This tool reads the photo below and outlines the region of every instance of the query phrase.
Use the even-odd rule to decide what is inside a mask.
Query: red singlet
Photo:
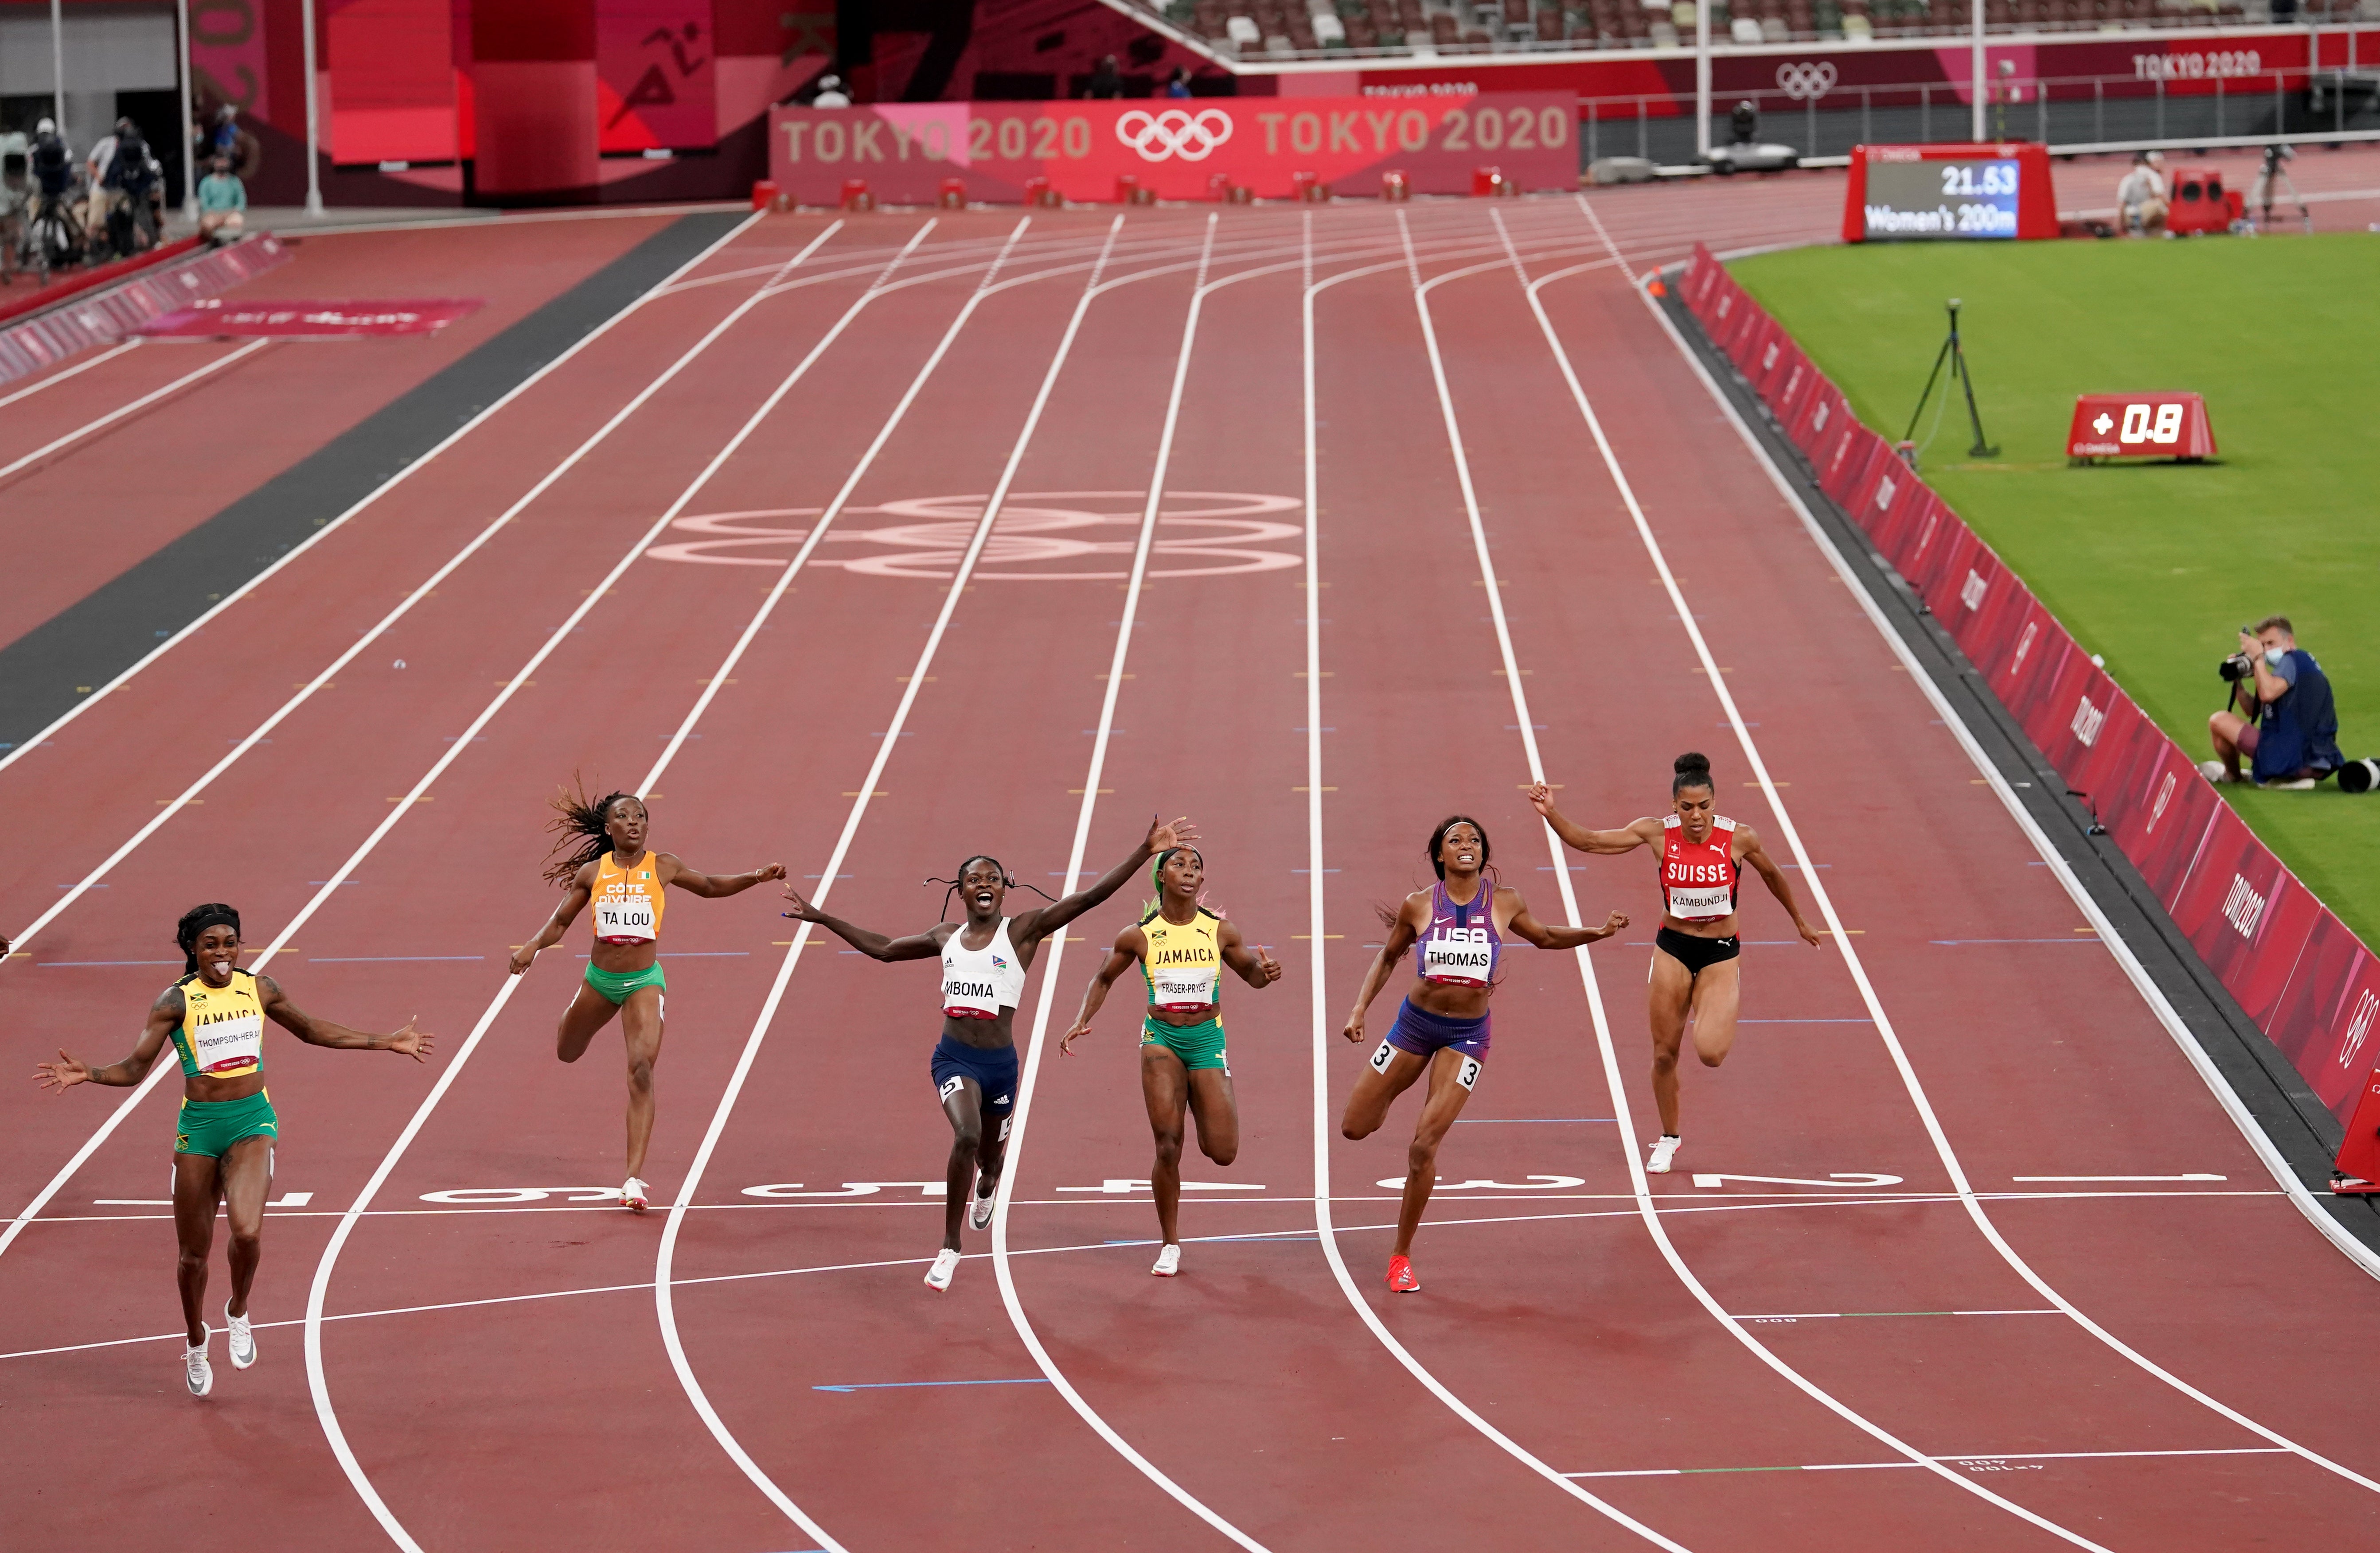
[[[1741,864],[1731,856],[1731,846],[1736,822],[1726,817],[1714,817],[1709,837],[1698,845],[1686,840],[1681,819],[1673,814],[1663,819],[1664,831],[1660,872],[1665,911],[1670,917],[1688,922],[1718,921],[1734,913]]]

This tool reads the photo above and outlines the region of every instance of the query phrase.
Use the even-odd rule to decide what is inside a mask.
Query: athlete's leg
[[[1366,1137],[1382,1124],[1392,1102],[1421,1075],[1427,1064],[1425,1058],[1399,1048],[1389,1047],[1385,1068],[1367,1063],[1351,1093],[1342,1119],[1342,1135],[1352,1141]]]
[[[1477,1061],[1450,1048],[1439,1050],[1430,1063],[1428,1090],[1409,1151],[1409,1169],[1403,1190],[1393,1256],[1407,1256],[1434,1187],[1436,1154],[1446,1133],[1466,1104],[1471,1089],[1463,1080],[1465,1076],[1475,1082],[1482,1066]]]
[[[942,1096],[943,1108],[953,1131],[953,1142],[947,1164],[946,1203],[944,1249],[953,1252],[961,1249],[961,1229],[984,1139],[981,1086],[972,1078],[961,1076]]]
[[[1683,1034],[1685,1015],[1693,994],[1694,979],[1682,963],[1658,948],[1652,960],[1648,990],[1648,1018],[1654,1051],[1651,1074],[1652,1085],[1663,1134],[1679,1135],[1678,1084],[1676,1069]]]
[[[1694,978],[1692,1004],[1694,1046],[1700,1062],[1706,1067],[1717,1068],[1726,1060],[1736,1036],[1740,1001],[1740,957],[1712,964]]]
[[[223,1156],[218,1171],[229,1233],[227,1251],[231,1285],[228,1313],[237,1316],[247,1316],[249,1296],[261,1256],[261,1220],[271,1185],[273,1137],[259,1135],[240,1139]]]
[[[1201,1153],[1217,1166],[1229,1166],[1235,1161],[1239,1142],[1239,1121],[1232,1081],[1226,1068],[1202,1068],[1189,1073],[1189,1107],[1196,1120]]]
[[[1178,1244],[1178,1208],[1180,1195],[1180,1160],[1184,1143],[1185,1107],[1191,1085],[1179,1055],[1161,1044],[1151,1042],[1141,1047],[1141,1074],[1145,1102],[1156,1147],[1150,1181],[1162,1240],[1165,1244]]]
[[[646,987],[634,989],[622,1006],[628,1073],[626,1175],[640,1180],[654,1118],[653,1069],[663,1037],[663,994],[659,988]]]
[[[575,1062],[585,1051],[595,1034],[615,1015],[619,1007],[583,980],[558,1024],[556,1035],[558,1059],[565,1062]]]
[[[174,1157],[174,1212],[178,1245],[176,1280],[186,1320],[187,1342],[195,1346],[205,1335],[203,1310],[214,1219],[222,1190],[219,1161],[212,1156],[177,1153]]]

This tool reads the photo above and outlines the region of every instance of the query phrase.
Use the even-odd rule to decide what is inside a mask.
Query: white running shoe
[[[1178,1244],[1170,1243],[1163,1245],[1151,1271],[1154,1276],[1168,1278],[1177,1276],[1180,1270],[1182,1249]]]
[[[211,1392],[213,1378],[212,1367],[208,1355],[207,1339],[212,1333],[202,1329],[203,1335],[200,1342],[194,1346],[186,1346],[185,1354],[188,1388],[192,1397],[205,1397]]]
[[[939,1252],[924,1278],[927,1286],[938,1292],[945,1292],[949,1289],[961,1259],[960,1251],[945,1249]]]
[[[1682,1144],[1682,1136],[1663,1134],[1653,1147],[1645,1169],[1648,1173],[1669,1173],[1672,1167],[1672,1160]]]
[[[641,1213],[647,1210],[649,1200],[649,1186],[639,1178],[629,1177],[622,1188],[621,1198],[624,1206],[632,1211]]]
[[[2237,781],[2227,770],[2221,761],[2208,760],[2200,763],[2199,770],[2202,775],[2212,783],[2226,784]]]
[[[979,1231],[990,1228],[992,1222],[999,1176],[978,1176],[970,1209],[969,1221],[972,1228]]]
[[[235,1316],[230,1313],[227,1301],[225,1309],[227,1326],[227,1340],[229,1354],[236,1368],[243,1371],[256,1363],[257,1352],[251,1330],[250,1318],[245,1316]]]

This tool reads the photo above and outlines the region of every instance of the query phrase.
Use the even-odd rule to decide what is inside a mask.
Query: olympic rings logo
[[[1776,74],[1777,85],[1789,98],[1797,101],[1814,101],[1828,94],[1838,79],[1838,68],[1831,61],[1787,63],[1779,67]]]
[[[1155,163],[1176,157],[1185,162],[1201,162],[1231,139],[1234,126],[1230,116],[1218,109],[1204,109],[1194,115],[1184,110],[1170,108],[1155,114],[1136,108],[1123,113],[1116,122],[1117,138],[1147,162]]]

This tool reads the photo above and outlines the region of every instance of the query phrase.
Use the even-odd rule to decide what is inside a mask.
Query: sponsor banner
[[[89,293],[0,327],[0,384],[40,370],[83,350],[115,341],[154,318],[235,285],[287,261],[292,254],[277,238],[266,234],[176,262],[123,261],[136,277],[112,285],[95,285]]]
[[[1810,380],[1813,370],[1806,358],[1780,328],[1769,356],[1753,385],[1781,422],[1790,412],[1791,406]]]
[[[1895,457],[1888,443],[1845,413],[1843,433],[1836,439],[1819,467],[1820,483],[1828,495],[1844,503],[1876,459]]]
[[[2067,451],[2070,457],[2149,456],[2201,459],[2215,455],[2216,449],[2203,396],[2194,392],[2079,395],[2070,427]]]
[[[771,114],[771,177],[797,202],[834,204],[848,179],[861,179],[880,201],[930,204],[947,179],[957,179],[971,200],[1016,200],[1038,179],[1066,200],[1115,200],[1123,176],[1167,200],[1208,199],[1218,176],[1268,199],[1292,196],[1296,174],[1373,194],[1384,171],[1402,170],[1416,193],[1468,194],[1475,169],[1496,167],[1522,188],[1576,188],[1575,103],[1568,94],[1514,93],[1414,98],[1208,98],[1114,102],[879,103],[837,110],[776,108]]]
[[[1739,370],[1749,379],[1760,374],[1763,351],[1769,351],[1772,364],[1774,359],[1772,348],[1783,334],[1779,326],[1763,309],[1750,309],[1744,326],[1738,332],[1730,355]]]
[[[2289,895],[2311,904],[2311,899],[2228,805],[2218,807],[2185,880],[2168,912],[2206,964],[2261,1026],[2271,1009],[2252,1006],[2251,996],[2267,987],[2276,995],[2304,940],[2311,917],[2293,922],[2297,931],[2284,940],[2269,931],[2285,912],[2281,909]],[[2262,957],[2254,952],[2269,943],[2276,954]],[[2282,964],[2268,969],[2275,957]]]
[[[2111,835],[2160,901],[2168,907],[2176,901],[2217,811],[2224,807],[2217,795],[2197,771],[2196,763],[2168,740],[2155,758],[2143,760],[2127,784],[2125,807],[2107,820]]]
[[[1800,450],[1815,463],[1818,451],[1830,432],[1839,433],[1842,424],[1850,419],[1847,404],[1839,388],[1821,373],[1807,390],[1803,404],[1785,431]]]
[[[2267,1031],[2334,1114],[2346,1121],[2380,1057],[2380,962],[2334,917],[2325,912],[2316,918]]]
[[[365,335],[396,335],[431,333],[477,310],[485,304],[478,299],[330,301],[311,300],[246,300],[228,302],[213,297],[157,318],[137,331],[144,336],[176,338],[271,337],[312,338]]]

